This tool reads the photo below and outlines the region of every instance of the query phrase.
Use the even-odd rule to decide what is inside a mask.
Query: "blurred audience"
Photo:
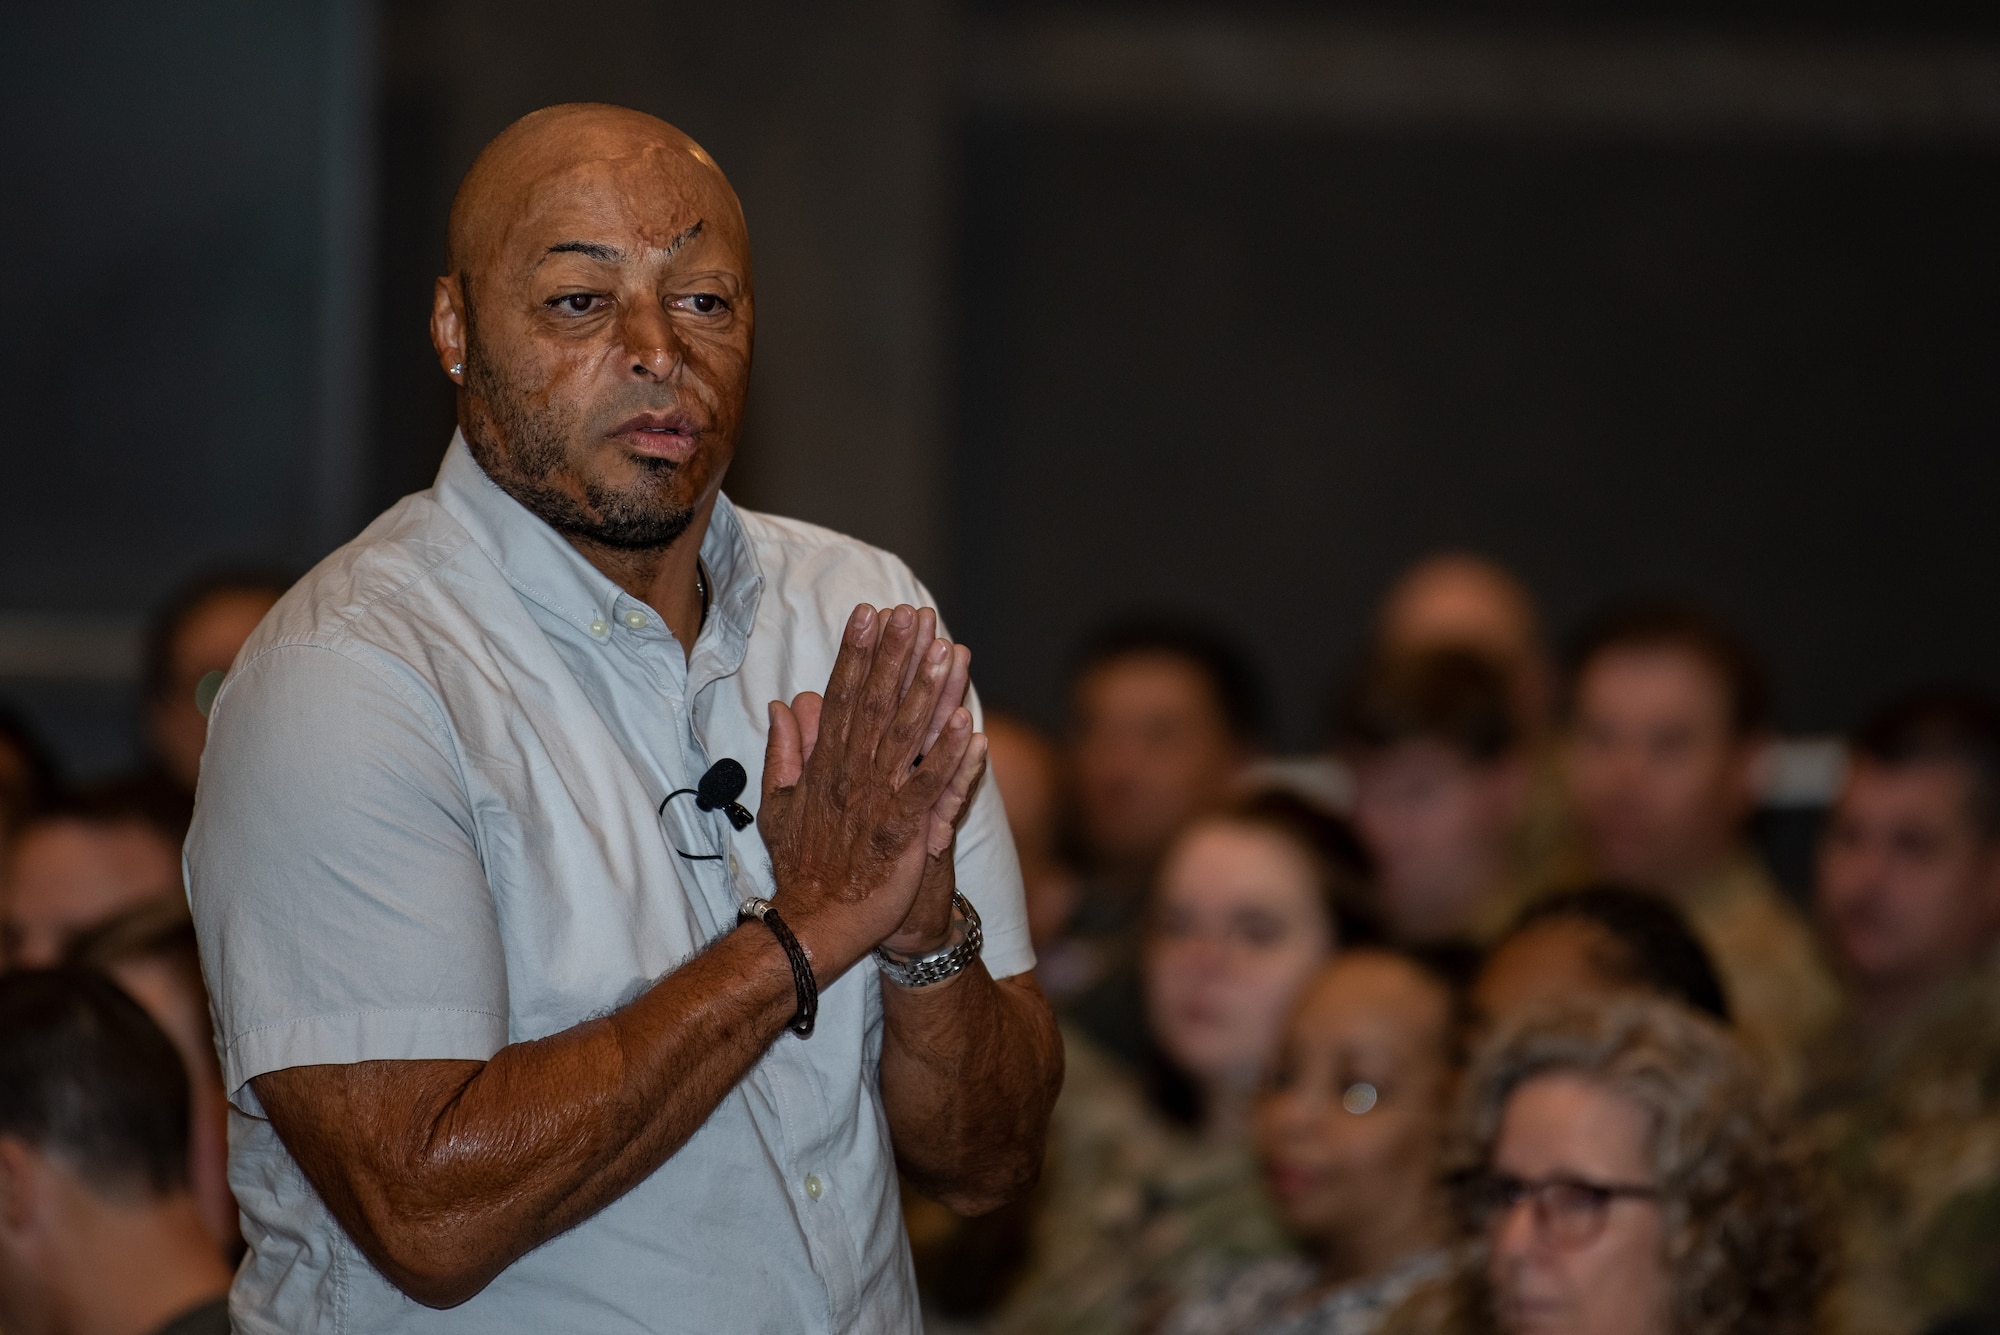
[[[1489,938],[1502,928],[1534,887],[1520,842],[1530,783],[1530,763],[1505,676],[1492,661],[1469,650],[1449,648],[1377,659],[1363,672],[1340,713],[1337,746],[1353,777],[1353,819],[1375,863],[1379,908],[1393,937],[1409,942]]]
[[[0,963],[7,967],[46,967],[56,964],[79,935],[140,903],[182,897],[180,846],[185,833],[177,802],[153,785],[126,781],[83,790],[60,800],[22,826],[0,860]]]
[[[1037,729],[1012,715],[987,710],[982,724],[989,741],[989,777],[999,788],[1022,872],[1030,937],[1037,956],[1035,979],[1052,1000],[1066,1000],[1091,980],[1092,956],[1065,933],[1077,901],[1080,880],[1059,847],[1067,789],[1060,753]],[[1018,1201],[992,1214],[966,1219],[904,1182],[901,1196],[927,1331],[942,1332],[993,1310],[1025,1263],[1033,1210],[1032,1200]]]
[[[1696,608],[1651,601],[1616,608],[1590,623],[1573,652],[1569,679],[1567,760],[1572,796],[1598,875],[1662,893],[1684,911],[1718,967],[1738,1025],[1782,1092],[1796,1093],[1803,1075],[1803,1052],[1835,1017],[1839,995],[1805,919],[1786,901],[1745,838],[1772,729],[1771,697],[1761,666],[1736,635]]]
[[[1038,729],[1010,715],[988,711],[982,724],[989,741],[989,774],[999,788],[1022,872],[1030,937],[1038,957],[1037,980],[1051,998],[1067,998],[1088,980],[1088,965],[1066,934],[1078,902],[1081,881],[1060,846],[1068,785],[1058,750]]]
[[[1487,954],[1471,987],[1469,1011],[1475,1033],[1483,1035],[1504,1029],[1530,1013],[1634,993],[1655,995],[1680,1002],[1724,1024],[1731,1022],[1725,996],[1710,958],[1678,909],[1656,895],[1607,883],[1555,894],[1530,906]]]
[[[1501,1331],[1513,1335],[1798,1335],[1815,1330],[1830,1267],[1821,1214],[1795,1140],[1769,1102],[1750,1055],[1718,1025],[1673,1001],[1633,998],[1595,1007],[1539,1014],[1501,1037],[1476,1063],[1460,1113],[1457,1157],[1475,1244],[1464,1252],[1457,1282],[1445,1291],[1421,1295],[1390,1322],[1391,1330]]]
[[[1264,726],[1262,688],[1235,647],[1196,625],[1167,622],[1128,622],[1107,627],[1088,642],[1078,662],[1071,694],[1070,761],[1077,846],[1086,876],[1066,935],[1088,961],[1087,976],[1058,1010],[1121,1060],[1136,1062],[1143,1054],[1145,1029],[1135,945],[1147,887],[1168,844],[1190,820],[1223,799],[1260,744]]]
[[[288,588],[291,581],[261,572],[229,572],[205,574],[184,586],[156,614],[148,630],[144,666],[146,736],[154,779],[191,804],[206,738],[208,710],[223,677],[254,628]]]
[[[1971,690],[1931,690],[1907,696],[1881,707],[1851,738],[1849,772],[1823,841],[1817,894],[1820,913],[1851,994],[1848,1012],[1813,1064],[1818,1086],[1806,1098],[1839,1195],[1850,1270],[1839,1296],[1849,1329],[1889,1332],[1920,1330],[1926,1321],[1966,1309],[1983,1309],[2000,1326],[2000,945],[2000,702]]]
[[[1454,982],[1416,956],[1366,947],[1344,952],[1321,970],[1295,1008],[1258,1107],[1255,1135],[1258,1157],[1280,1218],[1308,1252],[1254,1264],[1224,1282],[1215,1293],[1184,1305],[1165,1326],[1170,1335],[1367,1335],[1419,1285],[1445,1273],[1452,1231],[1441,1166],[1446,1122],[1456,1086],[1460,1040]]]
[[[134,1001],[104,977],[78,969],[0,974],[0,1327],[10,1335],[228,1335],[225,1299],[232,1273],[205,1228],[187,1182],[188,1086],[173,1043]]]
[[[188,1077],[191,1097],[188,1162],[190,1186],[207,1227],[225,1253],[234,1257],[242,1248],[237,1207],[229,1185],[227,1170],[228,1103],[210,1017],[210,1001],[201,971],[195,930],[185,898],[175,895],[141,904],[84,933],[68,950],[67,963],[104,972],[143,1007],[175,1044]]]
[[[53,798],[57,785],[53,759],[24,720],[10,711],[0,707],[0,856],[4,853],[10,835],[20,824],[46,806]]]
[[[1122,1065],[1074,1026],[1065,1026],[1068,1073],[1052,1124],[1029,1266],[993,1328],[1004,1332],[1118,1332],[1151,1328],[1187,1294],[1203,1290],[1237,1263],[1286,1252],[1287,1242],[1257,1182],[1247,1137],[1254,1096],[1298,991],[1337,947],[1366,936],[1362,854],[1341,820],[1286,792],[1266,792],[1245,797],[1194,822],[1172,844],[1162,864],[1145,938],[1145,993],[1154,1047],[1138,1073]]]

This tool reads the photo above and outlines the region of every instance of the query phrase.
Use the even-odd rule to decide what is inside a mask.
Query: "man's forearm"
[[[953,979],[927,988],[905,989],[885,981],[885,1034],[881,1067],[881,1086],[899,1166],[919,1189],[965,1215],[984,1213],[1007,1203],[1032,1186],[1039,1172],[1051,1109],[1061,1084],[1063,1061],[1060,1039],[1045,999],[1029,974],[994,981],[979,962]]]
[[[509,1045],[487,1062],[403,1061],[292,1068],[259,1076],[253,1083],[281,1136],[333,1213],[384,1274],[417,1300],[441,1307],[468,1299],[521,1254],[602,1209],[661,1165],[686,1141],[782,1031],[796,1004],[791,972],[773,937],[760,925],[746,923],[617,1013],[540,1040]]]

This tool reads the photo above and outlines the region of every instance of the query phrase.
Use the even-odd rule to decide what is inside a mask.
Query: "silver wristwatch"
[[[975,906],[962,894],[954,891],[952,931],[947,943],[936,951],[920,956],[906,956],[878,945],[874,952],[882,972],[890,981],[904,988],[918,988],[941,982],[958,974],[978,958],[983,944],[983,929]]]

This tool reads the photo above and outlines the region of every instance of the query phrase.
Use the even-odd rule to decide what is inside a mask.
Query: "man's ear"
[[[460,276],[448,275],[435,280],[430,326],[433,344],[441,365],[455,382],[463,384],[463,367],[466,362],[469,332],[465,311],[465,299]]]

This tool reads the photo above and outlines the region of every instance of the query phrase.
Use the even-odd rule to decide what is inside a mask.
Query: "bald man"
[[[1505,674],[1526,762],[1527,782],[1518,819],[1506,836],[1509,895],[1495,904],[1501,911],[1480,921],[1480,935],[1489,936],[1503,926],[1510,910],[1551,887],[1580,883],[1588,874],[1553,741],[1554,673],[1533,595],[1517,575],[1488,557],[1465,551],[1445,551],[1421,559],[1399,576],[1382,600],[1377,616],[1375,652],[1382,661],[1415,660],[1441,651],[1468,650],[1490,661]]]
[[[894,1170],[961,1213],[997,1208],[1033,1182],[1062,1062],[1052,1020],[1034,982],[1017,860],[985,764],[964,649],[943,639],[926,591],[896,558],[816,527],[739,510],[721,494],[747,392],[755,304],[745,224],[731,187],[703,150],[664,122],[619,108],[567,105],[529,115],[487,146],[459,190],[431,319],[436,352],[458,389],[458,428],[433,489],[403,500],[296,586],[258,628],[215,702],[187,868],[233,1108],[231,1170],[250,1248],[230,1300],[237,1332],[918,1331],[918,1316]]]
[[[1469,649],[1486,656],[1509,675],[1523,731],[1532,739],[1546,732],[1550,721],[1553,675],[1532,596],[1516,575],[1488,558],[1467,552],[1443,552],[1424,558],[1400,575],[1384,598],[1378,614],[1378,648],[1389,656],[1412,656],[1444,649]]]

